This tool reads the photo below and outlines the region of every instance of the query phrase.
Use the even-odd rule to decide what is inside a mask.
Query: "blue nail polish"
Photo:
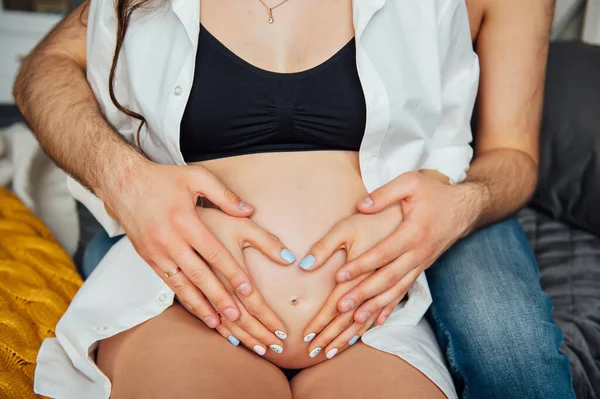
[[[237,347],[240,343],[240,342],[235,336],[231,335],[229,335],[228,340],[231,344]]]
[[[283,249],[280,254],[281,258],[285,260],[286,262],[290,264],[294,263],[296,259],[292,252],[291,251],[287,249]]]
[[[358,340],[360,337],[357,335],[355,335],[348,343],[350,346],[355,344]]]
[[[308,255],[300,262],[299,267],[305,270],[309,270],[314,264],[316,259],[315,258],[313,255]]]

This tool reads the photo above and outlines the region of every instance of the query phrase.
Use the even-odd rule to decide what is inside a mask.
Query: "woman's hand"
[[[337,303],[342,296],[368,277],[371,273],[366,273],[350,281],[338,284],[334,290],[330,295],[322,308],[305,329],[304,336],[305,342],[310,342],[308,353],[310,357],[315,357],[322,352],[330,359],[354,344],[370,327],[375,321],[378,315],[377,313],[373,314],[369,319],[362,322],[356,322],[353,318],[353,312],[340,313],[337,308]],[[394,304],[391,304],[385,307],[390,308],[389,313],[401,298]],[[381,314],[387,310],[383,309],[380,313]]]
[[[382,324],[391,312],[390,306],[403,297],[421,273],[426,269],[459,238],[465,235],[475,223],[477,217],[474,204],[465,203],[465,189],[461,185],[449,186],[443,176],[434,171],[424,171],[423,173],[411,172],[403,174],[380,188],[374,191],[358,205],[358,210],[365,214],[378,214],[393,204],[401,204],[404,219],[394,231],[367,251],[346,263],[336,274],[336,280],[340,283],[352,280],[367,273],[371,275],[339,299],[336,304],[338,311],[342,313],[354,310],[354,321],[359,322],[370,319],[379,312],[377,323]],[[338,249],[353,236],[362,233],[346,226],[331,231],[311,248],[310,254],[316,259],[310,270],[318,268]]]
[[[365,320],[355,321],[352,312],[340,313],[337,304],[342,297],[370,276],[373,272],[367,272],[349,281],[343,282],[338,284],[318,313],[305,328],[304,334],[306,342],[311,342],[309,349],[309,355],[316,355],[322,351],[330,358],[341,352],[351,345],[355,343],[358,337],[362,336],[375,321],[382,323],[403,297],[399,295],[395,300],[382,307]],[[328,253],[332,248],[336,248],[332,253],[340,249],[345,249],[347,253],[347,261],[354,259],[388,236],[398,227],[402,220],[402,211],[399,204],[395,204],[374,215],[368,215],[357,213],[341,221],[333,227],[327,235],[316,244],[311,253]],[[321,266],[328,259],[320,256],[317,261],[309,270],[313,270]],[[320,251],[313,251],[317,246]]]
[[[268,347],[276,353],[282,353],[284,345],[282,341],[287,337],[286,330],[283,323],[267,305],[257,290],[240,302],[236,296],[233,288],[224,276],[215,269],[215,272],[228,291],[233,294],[241,313],[240,318],[235,321],[223,320],[221,325],[217,327],[218,332],[236,346],[241,342],[261,356],[265,354]],[[251,247],[261,252],[271,260],[280,263],[281,244],[278,238],[261,228],[248,218],[240,218],[232,217],[217,209],[197,208],[197,213],[203,223],[223,244],[246,273],[248,272],[244,259],[243,252],[245,248]],[[291,264],[295,260],[289,252],[286,256]]]
[[[206,263],[222,274],[244,304],[257,298],[249,277],[221,242],[199,218],[196,209],[197,197],[205,197],[229,215],[245,218],[253,214],[253,207],[243,201],[207,170],[199,166],[181,166],[165,165],[143,160],[130,165],[127,180],[114,187],[111,191],[101,193],[108,211],[118,220],[139,254],[174,291],[182,305],[212,328],[218,327],[220,320],[211,304],[228,320],[233,321],[240,317],[240,310],[232,296]],[[283,265],[290,264],[280,254],[287,255],[281,242],[274,238],[269,238],[263,246],[276,262]],[[165,273],[180,267],[182,271],[167,279]],[[264,319],[266,314],[259,314]]]

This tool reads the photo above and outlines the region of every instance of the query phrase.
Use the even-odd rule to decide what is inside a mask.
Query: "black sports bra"
[[[255,67],[234,54],[201,26],[193,85],[180,126],[180,147],[186,163],[253,153],[316,150],[337,150],[358,151],[364,134],[366,119],[366,106],[356,67],[355,54],[355,43],[353,39],[327,61],[311,69],[296,73],[275,73]]]

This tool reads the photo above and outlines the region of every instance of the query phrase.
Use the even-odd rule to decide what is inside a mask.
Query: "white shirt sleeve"
[[[103,201],[71,177],[67,177],[67,185],[70,192],[73,197],[84,205],[102,226],[110,237],[114,237],[120,235],[125,234],[124,231],[118,222],[107,213]]]
[[[467,11],[464,0],[446,0],[443,8],[438,15],[438,27],[439,61],[441,69],[441,90],[442,94],[441,103],[442,111],[440,120],[428,143],[429,154],[421,168],[436,170],[447,176],[452,184],[460,182],[466,178],[466,174],[473,154],[470,144],[472,137],[470,122],[477,93],[479,78],[479,65],[478,58],[473,48]]]

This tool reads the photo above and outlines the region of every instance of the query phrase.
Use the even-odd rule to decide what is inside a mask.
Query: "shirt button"
[[[179,96],[181,94],[182,90],[183,89],[179,86],[175,86],[174,90],[174,94],[177,96]]]
[[[99,331],[103,332],[107,330],[107,327],[105,326],[98,326],[97,325],[96,330]]]
[[[167,294],[163,293],[161,294],[160,294],[158,298],[160,302],[165,302],[167,299]]]

